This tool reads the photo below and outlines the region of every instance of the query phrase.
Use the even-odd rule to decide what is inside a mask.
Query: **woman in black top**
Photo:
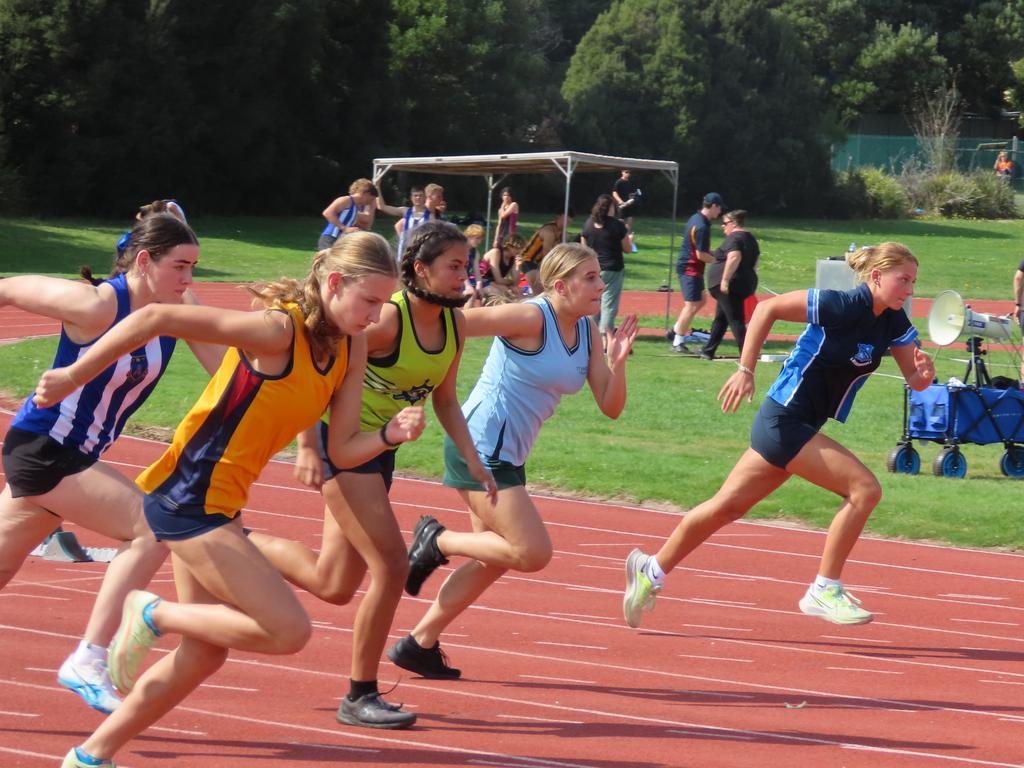
[[[744,309],[745,300],[756,292],[758,281],[756,268],[760,255],[759,245],[753,235],[744,229],[747,211],[735,210],[723,215],[721,224],[726,237],[714,253],[714,261],[709,267],[707,273],[708,290],[717,303],[716,313],[710,331],[710,337],[699,353],[702,359],[713,359],[727,327],[731,330],[742,353],[746,332]]]
[[[623,252],[630,247],[628,232],[624,223],[609,214],[614,201],[609,194],[603,194],[598,197],[590,215],[583,228],[581,235],[581,242],[597,252],[601,273],[601,278],[606,286],[601,298],[601,307],[600,314],[594,317],[605,345],[607,335],[615,332],[615,320],[618,310],[624,278],[624,261]]]

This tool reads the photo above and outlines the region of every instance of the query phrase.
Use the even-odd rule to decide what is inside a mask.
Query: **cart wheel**
[[[1005,476],[1019,479],[1024,477],[1024,448],[1010,448],[1005,451],[1000,460],[1000,469]]]
[[[886,464],[887,468],[890,472],[903,473],[913,475],[917,475],[920,470],[921,462],[919,453],[909,444],[898,445],[890,452]]]
[[[936,457],[932,465],[933,474],[937,476],[944,477],[962,478],[966,476],[967,464],[966,459],[956,446],[946,446]]]

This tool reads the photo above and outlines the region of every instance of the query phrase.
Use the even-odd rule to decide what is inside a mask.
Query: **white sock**
[[[678,345],[683,344],[685,340],[685,337],[677,333],[676,333],[674,337],[673,344]]]
[[[660,585],[662,584],[666,575],[654,556],[651,556],[647,561],[643,569],[644,574],[650,579],[653,584]]]
[[[832,579],[819,575],[818,575],[815,580],[814,584],[813,584],[815,591],[820,592],[830,586],[841,586],[841,581],[836,579]]]
[[[73,655],[75,663],[85,664],[97,660],[106,661],[108,653],[106,648],[88,643],[83,638],[80,642]]]

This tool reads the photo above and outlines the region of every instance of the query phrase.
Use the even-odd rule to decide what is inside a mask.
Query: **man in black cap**
[[[692,215],[687,223],[676,269],[684,304],[671,332],[673,352],[690,353],[683,340],[692,333],[691,323],[694,317],[707,301],[704,278],[705,264],[713,261],[710,245],[710,222],[720,216],[725,209],[723,199],[718,193],[710,192],[704,196],[701,210]]]

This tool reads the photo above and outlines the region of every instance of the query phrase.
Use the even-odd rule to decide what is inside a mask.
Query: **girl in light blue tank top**
[[[477,453],[493,474],[498,487],[497,501],[492,503],[448,441],[445,446],[445,484],[455,488],[484,529],[463,533],[445,529],[437,519],[424,516],[416,526],[409,555],[410,571],[405,590],[415,596],[430,573],[453,556],[469,558],[444,582],[436,599],[412,632],[390,648],[387,656],[398,666],[430,678],[456,678],[461,672],[450,666],[440,649],[439,636],[453,620],[507,570],[526,572],[541,570],[552,557],[551,543],[542,519],[525,488],[525,463],[544,422],[553,414],[563,395],[574,394],[587,382],[601,411],[612,419],[619,417],[626,403],[625,365],[637,331],[636,316],[629,316],[609,341],[606,359],[591,316],[597,312],[604,287],[596,254],[584,245],[572,243],[556,246],[545,258],[540,269],[544,291],[539,297],[525,302],[465,311],[468,335],[495,337],[480,378],[463,407]]]
[[[154,339],[120,358],[94,380],[79,387],[63,403],[47,408],[37,407],[30,396],[14,419],[3,443],[3,464],[7,482],[0,496],[0,562],[0,588],[17,572],[28,553],[66,519],[128,545],[117,557],[117,567],[102,583],[84,639],[59,669],[57,680],[99,711],[111,712],[119,703],[106,674],[106,649],[116,628],[126,592],[146,584],[165,559],[167,550],[154,540],[142,516],[141,494],[125,475],[97,460],[119,434],[129,416],[146,400],[164,372],[175,344],[173,338]],[[198,258],[198,242],[188,225],[170,213],[154,213],[144,217],[118,242],[112,277],[94,280],[88,268],[81,272],[88,282],[29,275],[0,280],[0,306],[9,305],[62,321],[53,368],[65,367],[86,353],[96,341],[133,312],[152,303],[180,303],[192,281],[192,270]],[[217,346],[197,345],[192,348],[209,371],[215,370],[223,351]]]

